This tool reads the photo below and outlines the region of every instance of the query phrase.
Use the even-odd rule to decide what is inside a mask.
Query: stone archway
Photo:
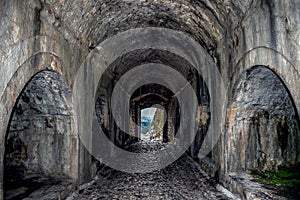
[[[286,88],[293,100],[294,104],[295,111],[299,117],[300,104],[299,99],[299,87],[300,83],[299,74],[296,68],[291,61],[290,61],[281,53],[271,48],[263,46],[258,46],[248,51],[239,59],[234,67],[231,72],[230,80],[227,87],[227,97],[223,105],[229,106],[231,102],[231,99],[235,89],[235,85],[239,80],[243,72],[255,66],[264,66],[270,69],[281,81]],[[219,163],[220,161],[221,176],[222,178],[222,174],[228,174],[229,173],[228,169],[230,168],[228,161],[228,156],[230,152],[228,152],[228,135],[226,130],[222,139],[220,143],[222,155],[220,156]],[[230,113],[227,112],[226,120],[227,124],[225,122],[224,127],[228,126],[229,117]]]
[[[254,66],[258,65],[262,65],[266,66],[272,70],[284,83],[293,98],[298,115],[300,114],[300,99],[299,95],[300,75],[297,69],[293,64],[285,55],[278,51],[274,49],[268,47],[262,46],[258,46],[246,52],[238,61],[234,67],[230,77],[229,88],[230,91],[233,90],[234,85],[238,80],[243,72],[248,69]]]
[[[169,89],[159,84],[146,84],[137,89],[131,96],[130,105],[130,109],[131,117],[137,125],[141,126],[141,114],[143,109],[152,107],[153,106],[158,106],[162,109],[157,113],[155,121],[153,126],[160,126],[160,128],[157,127],[155,128],[152,126],[152,130],[148,133],[153,132],[154,136],[157,133],[154,133],[156,128],[161,129],[160,137],[163,142],[168,142],[172,141],[175,136],[174,130],[179,126],[179,122],[175,120],[175,113],[178,113],[179,109],[178,105],[178,101],[173,92]],[[141,131],[137,131],[134,135],[138,136],[139,140],[141,137]],[[159,125],[157,124],[162,123]]]
[[[43,70],[32,77],[25,86],[18,98],[12,112],[5,139],[4,174],[4,184],[5,198],[22,198],[33,191],[46,185],[56,184],[63,180],[69,182],[68,178],[72,177],[73,159],[75,157],[77,147],[76,136],[74,135],[72,126],[73,122],[71,98],[71,92],[62,76],[58,72],[46,70]]]
[[[1,174],[0,172],[1,197],[3,194],[3,178],[5,143],[5,133],[7,133],[10,117],[13,112],[13,109],[22,91],[28,82],[37,73],[47,69],[52,70],[57,70],[57,74],[62,72],[61,68],[56,66],[62,66],[60,59],[53,54],[52,53],[40,52],[26,59],[26,61],[20,66],[16,68],[16,72],[12,76],[12,77],[8,83],[0,99],[1,103],[0,112],[0,132],[2,133],[0,136],[1,145],[0,147],[1,151],[0,160]],[[77,150],[74,150],[72,160],[73,164],[71,166],[68,170],[68,175],[73,178],[76,179],[78,175],[77,167],[78,165]],[[78,141],[74,129],[71,135],[74,137],[73,143],[78,145]],[[55,64],[49,64],[53,62]],[[71,122],[74,123],[74,121]]]
[[[122,112],[119,105],[123,105],[127,106],[127,100],[119,97],[129,98],[134,91],[138,88],[138,84],[159,83],[159,80],[163,80],[163,85],[166,84],[179,94],[181,102],[187,102],[193,99],[193,103],[187,103],[181,113],[187,115],[187,117],[181,117],[182,125],[180,131],[189,134],[197,134],[196,120],[188,120],[188,118],[202,110],[204,112],[210,112],[209,117],[214,125],[208,127],[208,134],[203,137],[201,149],[195,149],[195,157],[202,159],[212,151],[221,133],[222,126],[220,122],[225,114],[222,104],[222,100],[226,92],[225,90],[220,72],[211,58],[203,48],[180,32],[164,29],[147,28],[143,29],[132,29],[121,33],[112,38],[105,40],[94,49],[82,65],[75,80],[73,94],[75,107],[81,115],[78,118],[78,127],[77,127],[85,147],[100,159],[109,159],[113,156],[107,157],[114,150],[109,150],[101,155],[102,148],[98,148],[100,143],[109,138],[92,133],[101,132],[101,128],[95,115],[94,108],[90,106],[95,104],[97,98],[104,90],[104,94],[108,97],[113,94],[116,95],[116,104],[112,107],[118,113],[125,114],[126,117],[119,115],[117,121],[124,126],[125,131],[129,130],[129,118],[126,111]],[[213,109],[210,110],[209,105],[204,109],[199,108],[196,101],[201,89],[205,83],[209,92],[209,97],[203,102],[211,101],[207,104],[213,105]],[[136,70],[140,70],[141,74],[131,79],[125,90],[120,85],[118,92],[115,92],[114,85],[121,80],[123,80]],[[181,149],[187,150],[195,137],[179,135],[187,140]],[[169,69],[176,74],[181,73],[181,76],[185,83],[179,82],[165,70]],[[187,87],[195,88],[194,92],[190,92],[185,93],[181,91]],[[163,47],[159,40],[153,40],[153,33],[167,45]],[[156,77],[155,81],[149,79],[145,82],[146,77]],[[145,73],[142,69],[151,69],[151,73]],[[218,156],[218,152],[214,151],[210,157]],[[204,81],[197,80],[199,77],[193,75],[201,75]],[[128,43],[132,39],[137,40],[135,44]],[[115,137],[113,135],[108,142],[115,141]],[[108,109],[111,99],[107,97],[107,101]],[[109,130],[114,130],[114,126],[113,122]],[[122,151],[117,144],[116,149]],[[181,137],[178,141],[185,141]],[[178,44],[173,41],[180,41]],[[121,50],[120,47],[127,47]],[[109,121],[114,122],[110,117]],[[194,125],[187,125],[192,122]],[[132,170],[132,167],[126,169]],[[113,42],[116,38],[117,42]],[[190,44],[191,48],[187,48]],[[93,128],[98,129],[92,131]],[[135,160],[131,158],[127,160]],[[119,45],[121,41],[122,46]]]
[[[248,69],[241,74],[240,78],[236,83],[233,90],[232,97],[229,101],[229,107],[227,111],[227,147],[228,157],[226,161],[228,172],[245,171],[253,168],[261,170],[277,170],[280,166],[290,167],[300,162],[299,148],[300,140],[299,119],[296,107],[290,94],[282,80],[269,68],[265,66],[255,66]]]

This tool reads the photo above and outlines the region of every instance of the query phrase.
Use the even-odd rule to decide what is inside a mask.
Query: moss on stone
[[[265,185],[271,185],[276,186],[277,192],[277,194],[284,196],[290,199],[300,199],[300,194],[299,190],[300,186],[300,173],[299,166],[300,168],[300,163],[296,165],[296,166],[288,168],[289,167],[281,167],[276,171],[263,171],[256,169],[249,169],[248,172],[255,177],[254,181],[256,181]]]

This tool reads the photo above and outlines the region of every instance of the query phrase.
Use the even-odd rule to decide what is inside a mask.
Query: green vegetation
[[[263,172],[258,170],[252,169],[248,171],[250,172],[250,174],[255,176],[259,182],[261,182],[267,184],[286,185],[288,186],[296,184],[300,184],[300,173],[286,170],[274,171],[267,171]]]
[[[255,181],[257,181],[263,184],[268,185],[272,185],[276,186],[277,190],[277,194],[283,196],[288,197],[288,199],[300,199],[300,195],[299,191],[300,185],[300,165],[298,164],[297,166],[290,168],[282,167],[277,171],[262,171],[255,169],[251,169],[250,168],[249,173],[255,177]]]

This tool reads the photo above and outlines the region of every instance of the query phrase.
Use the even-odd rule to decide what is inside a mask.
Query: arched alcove
[[[28,82],[20,94],[14,106],[10,119],[5,138],[4,175],[4,186],[5,196],[7,199],[14,198],[24,198],[35,190],[49,184],[57,184],[62,181],[71,182],[74,154],[77,148],[77,139],[73,132],[72,124],[73,124],[71,97],[71,91],[62,76],[55,71],[45,70],[34,75]],[[66,188],[59,187],[58,191]]]
[[[192,87],[197,97],[198,103],[198,130],[194,141],[189,151],[193,158],[198,159],[198,154],[209,127],[210,119],[210,95],[206,84],[202,76],[187,60],[168,51],[152,49],[140,49],[125,54],[115,60],[103,73],[97,87],[95,107],[98,120],[103,131],[106,135],[113,143],[122,148],[138,141],[138,130],[134,130],[133,126],[130,125],[130,135],[121,130],[114,121],[115,120],[111,112],[111,96],[118,82],[125,74],[139,66],[142,66],[151,63],[157,64],[162,63],[169,66],[180,73]],[[180,109],[176,95],[169,91],[164,86],[155,84],[148,84],[140,87],[132,94],[129,107],[131,117],[135,125],[140,125],[141,109],[157,104],[164,107],[167,113],[166,122],[164,128],[164,142],[172,141],[172,139],[178,130],[180,119]],[[172,78],[166,75],[166,79],[162,82],[172,82]],[[132,81],[129,87],[134,87],[136,81]],[[147,78],[147,73],[143,74]],[[129,124],[129,119],[128,121],[124,123]]]
[[[276,170],[280,167],[290,167],[295,165],[300,162],[299,148],[300,142],[299,119],[293,100],[283,81],[270,69],[264,66],[255,66],[242,73],[234,88],[227,113],[227,150],[228,154],[227,167],[229,172],[241,171],[245,171],[249,169],[268,170]]]
[[[131,96],[130,107],[131,119],[132,117],[134,124],[142,127],[142,114],[143,110],[151,108],[157,110],[153,115],[153,120],[155,121],[150,120],[151,122],[148,132],[149,140],[159,140],[164,142],[168,142],[172,141],[175,135],[175,126],[177,129],[179,125],[179,121],[175,119],[175,113],[178,113],[179,110],[178,101],[173,92],[167,88],[159,84],[146,84],[137,89]],[[138,138],[143,140],[141,135],[144,134],[141,130],[135,130],[134,136],[135,134]],[[174,106],[176,102],[176,106]]]

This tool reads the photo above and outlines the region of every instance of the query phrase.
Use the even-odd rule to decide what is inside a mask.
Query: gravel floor
[[[168,199],[172,200],[177,199],[229,199],[224,194],[216,189],[216,182],[208,177],[200,170],[199,165],[189,158],[189,157],[185,155],[167,167],[161,170],[145,174],[133,174],[117,171],[108,167],[103,167],[96,178],[92,181],[79,187],[76,191],[67,198],[69,200],[94,199],[133,199],[149,199],[153,200],[158,199]],[[142,147],[138,144],[134,144],[132,148],[145,151],[145,145],[143,142]]]

